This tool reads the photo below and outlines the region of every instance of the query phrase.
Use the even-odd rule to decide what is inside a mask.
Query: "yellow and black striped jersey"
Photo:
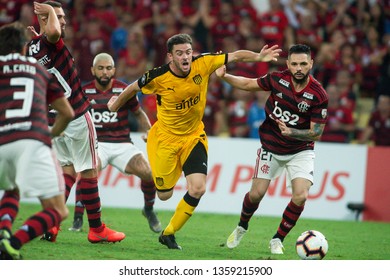
[[[199,128],[199,124],[203,126],[202,120],[205,108],[208,85],[210,75],[218,68],[227,62],[227,54],[211,54],[202,54],[193,58],[190,73],[185,77],[180,77],[175,75],[170,69],[168,64],[153,69],[148,71],[138,80],[138,84],[141,89],[143,94],[156,94],[157,98],[157,118],[160,126],[164,131],[178,135],[184,135],[191,134]]]

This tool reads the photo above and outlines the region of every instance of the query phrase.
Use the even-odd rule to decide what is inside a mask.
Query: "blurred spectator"
[[[252,102],[253,98],[253,93],[243,90],[236,88],[232,88],[232,100],[228,102],[227,109],[227,122],[229,126],[229,133],[230,137],[242,137],[247,138],[249,135],[248,114],[249,108]]]
[[[96,16],[92,14],[88,18],[82,29],[78,34],[74,46],[75,51],[75,55],[78,59],[77,64],[79,71],[81,81],[84,85],[84,83],[93,79],[93,77],[90,70],[91,66],[91,62],[96,55],[103,52],[107,53],[111,53],[110,48],[109,41],[105,34],[102,31],[101,26],[101,22]]]
[[[210,41],[212,42],[208,48],[213,52],[223,50],[224,45],[223,40],[228,37],[233,37],[238,44],[240,49],[242,46],[242,39],[239,32],[239,18],[233,9],[232,3],[224,0],[221,4],[217,14],[213,17],[210,17],[210,21],[205,26],[209,28]]]
[[[361,55],[363,71],[362,74],[364,78],[361,85],[360,92],[360,96],[367,97],[376,98],[376,91],[379,79],[380,73],[380,69],[383,59],[387,52],[387,46],[383,45],[380,37],[378,32],[374,26],[370,26],[366,32],[366,38],[362,47]]]
[[[239,33],[242,40],[245,40],[252,37],[257,37],[256,35],[257,29],[256,24],[257,26],[257,20],[252,18],[251,16],[246,16],[241,18],[240,17],[239,26]]]
[[[384,36],[386,32],[385,27],[385,21],[386,19],[385,10],[381,2],[386,2],[386,1],[370,1],[364,6],[365,10],[363,11],[362,26],[362,31],[365,32],[369,27],[370,26],[374,26],[374,27],[378,32],[380,36],[380,37]],[[390,3],[388,0],[389,5],[390,5]]]
[[[296,43],[301,44],[306,44],[311,48],[312,52],[312,57],[315,57],[322,43],[322,39],[320,30],[315,26],[315,18],[308,11],[303,13],[299,15],[299,27],[295,31]]]
[[[234,0],[230,1],[232,2],[235,13],[241,18],[251,18],[252,20],[256,20],[257,16],[257,11],[253,5],[252,6],[251,0]]]
[[[256,92],[255,93],[255,99],[251,104],[249,108],[247,117],[247,121],[249,128],[249,133],[248,137],[250,138],[254,138],[259,139],[259,128],[260,126],[264,121],[266,117],[265,106],[267,100],[270,94],[270,92],[258,91]]]
[[[356,47],[361,45],[364,37],[364,34],[361,29],[357,26],[357,22],[356,17],[353,12],[347,12],[347,13],[343,15],[341,24],[339,28],[342,32],[348,43],[351,44]]]
[[[321,46],[319,51],[315,59],[317,64],[313,70],[315,77],[322,83],[325,88],[334,75],[336,68],[335,62],[340,52],[341,47],[346,43],[345,38],[343,34],[340,30],[337,30],[331,34],[330,42],[324,42]]]
[[[113,52],[113,57],[115,61],[118,61],[119,55],[120,52],[126,49],[127,38],[128,36],[128,31],[134,23],[134,19],[132,15],[129,13],[121,13],[118,18],[118,26],[113,31],[110,38],[110,46]]]
[[[390,33],[383,37],[384,43],[387,47],[387,51],[384,57],[380,67],[380,75],[377,87],[377,90],[378,96],[376,96],[375,101],[376,102],[379,95],[385,94],[389,94],[390,90]]]
[[[66,26],[65,35],[63,39],[66,45],[69,50],[73,55],[75,61],[78,61],[79,59],[79,52],[75,49],[77,48],[76,43],[77,40],[75,31],[73,26],[71,24]]]
[[[359,138],[359,143],[363,144],[366,143],[373,144],[376,146],[390,146],[390,98],[389,91],[387,95],[383,94],[379,96],[375,111],[371,114],[369,122],[366,128],[362,132],[361,136]]]
[[[343,19],[347,12],[353,12],[352,7],[349,0],[340,0],[336,1],[328,1],[330,2],[325,17],[325,29],[326,31],[325,36],[325,40],[328,41],[332,34],[337,30],[341,30],[342,24]]]
[[[126,44],[126,49],[120,51],[119,56],[117,70],[117,74],[118,78],[126,83],[130,84],[141,76],[146,71],[148,59],[146,51],[146,45],[145,38],[142,27],[135,25],[129,31]]]
[[[158,10],[155,10],[154,15],[155,35],[154,34],[155,39],[153,42],[153,65],[161,65],[165,64],[168,52],[166,47],[166,43],[169,38],[175,34],[179,33],[180,29],[179,30],[180,25],[175,16],[174,11],[169,10],[161,14]]]
[[[321,139],[322,142],[328,142],[349,143],[353,136],[353,132],[355,131],[355,127],[353,117],[353,113],[350,109],[345,107],[340,104],[340,98],[341,96],[340,91],[336,85],[331,84],[327,86],[326,90],[329,96],[328,107],[328,121],[324,129]]]
[[[304,2],[303,1],[295,0],[280,0],[280,2],[283,6],[284,8],[284,12],[287,18],[290,25],[293,29],[298,29],[300,26],[299,18],[304,14],[308,12],[304,6]]]
[[[342,44],[339,55],[336,58],[336,71],[345,70],[349,73],[352,87],[359,91],[363,79],[362,74],[362,67],[359,56],[357,55],[358,51],[352,44],[347,43],[343,45]]]
[[[269,11],[264,12],[258,14],[258,28],[259,32],[258,36],[264,39],[265,43],[271,45],[277,45],[284,50],[288,50],[289,46],[293,44],[294,40],[294,36],[292,28],[290,26],[282,4],[281,4],[280,0],[268,0],[270,8]],[[287,56],[287,52],[285,51],[281,53],[281,54],[278,60],[275,64],[285,69],[285,65]]]
[[[34,17],[34,14],[32,10],[32,6],[31,1],[25,0],[0,0],[0,26],[17,21],[17,20],[22,22],[26,27],[32,25],[33,20],[27,20],[28,24],[27,25],[25,24],[26,20],[27,13],[21,12],[25,9],[30,9],[30,15],[28,15],[28,18]]]
[[[151,7],[156,4],[161,13],[160,6],[164,11],[168,6],[169,0],[160,0],[157,2],[150,0],[139,0],[133,2],[133,8],[131,12],[134,16],[134,22],[143,29],[143,34],[145,46],[143,47],[146,49],[145,53],[147,57],[153,49],[154,31],[155,27],[153,21],[153,10],[156,9]]]
[[[208,52],[212,49],[209,48],[209,27],[213,24],[215,19],[212,15],[211,9],[218,10],[219,1],[203,0],[174,0],[174,2],[179,2],[180,9],[180,13],[178,13],[178,19],[182,25],[188,27],[192,29],[193,37],[199,44],[199,48],[196,49],[201,52]]]
[[[88,17],[93,18],[99,20],[101,24],[100,27],[102,33],[105,37],[108,43],[112,33],[118,26],[118,20],[114,11],[113,1],[109,0],[94,0],[92,6],[86,9],[85,8],[85,13]]]
[[[338,97],[339,99],[340,105],[347,108],[353,112],[354,112],[356,107],[357,95],[354,91],[353,86],[353,80],[348,70],[344,69],[341,69],[336,72],[336,76],[334,80],[335,81],[331,81],[337,86],[337,89],[339,93]]]
[[[390,34],[390,1],[387,0],[382,2],[383,6],[380,7],[384,10],[385,20],[385,32],[386,34]]]
[[[28,2],[30,1],[25,1],[21,0],[23,1],[18,1],[19,3],[23,3],[20,9],[20,13],[19,20],[25,27],[34,25],[37,20],[37,19],[34,14],[33,10],[33,6]]]

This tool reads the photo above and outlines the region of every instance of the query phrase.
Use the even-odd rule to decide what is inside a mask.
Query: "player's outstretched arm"
[[[251,91],[255,91],[261,89],[258,84],[256,78],[250,78],[228,74],[226,71],[226,67],[227,66],[223,65],[215,71],[216,75],[221,79],[232,85],[234,87],[244,90]]]
[[[115,112],[119,110],[123,105],[137,93],[140,89],[137,81],[136,81],[126,87],[122,93],[117,96],[112,96],[107,105],[109,110],[113,112]]]
[[[230,53],[228,53],[228,63],[233,62],[266,62],[277,61],[278,57],[280,56],[280,52],[283,51],[277,46],[279,45],[274,45],[270,47],[267,46],[269,45],[265,45],[261,50],[259,53],[247,50],[238,50],[234,52]]]

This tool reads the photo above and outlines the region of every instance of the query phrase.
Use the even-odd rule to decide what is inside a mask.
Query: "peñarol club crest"
[[[202,82],[202,78],[198,73],[197,75],[193,77],[193,82],[194,80],[195,84],[200,85]]]
[[[159,186],[163,186],[164,185],[164,181],[163,178],[159,177],[156,177],[156,184]]]

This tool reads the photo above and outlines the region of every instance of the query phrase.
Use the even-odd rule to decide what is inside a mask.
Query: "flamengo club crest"
[[[260,170],[261,170],[263,174],[268,174],[269,172],[270,166],[266,164],[262,165],[264,166],[261,166]]]
[[[310,107],[310,105],[304,101],[301,101],[297,106],[299,110],[299,111],[304,113],[307,112]]]

